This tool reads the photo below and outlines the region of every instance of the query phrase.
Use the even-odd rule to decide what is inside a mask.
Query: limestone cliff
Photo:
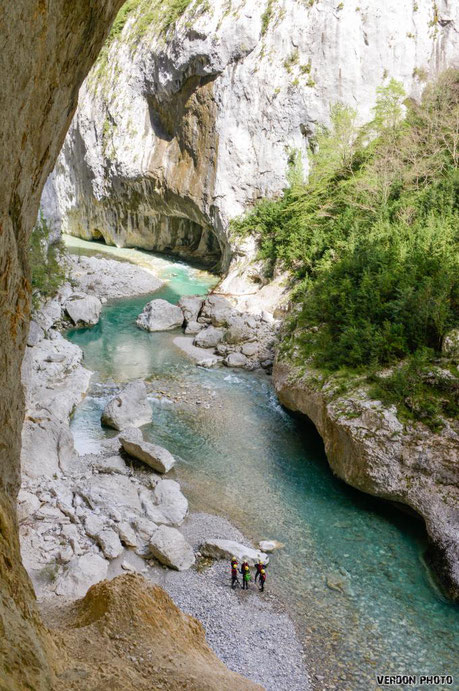
[[[444,589],[452,599],[459,600],[459,532],[458,527],[459,483],[459,427],[458,423],[447,424],[441,433],[434,433],[422,424],[402,424],[398,418],[394,406],[389,409],[377,401],[369,399],[364,382],[356,382],[350,392],[344,394],[339,381],[332,378],[327,381],[319,372],[303,367],[301,371],[284,359],[276,363],[273,374],[275,387],[280,400],[287,408],[307,415],[315,425],[323,439],[329,464],[336,475],[354,487],[368,493],[407,505],[423,517],[432,544],[428,557]]]
[[[224,271],[229,265],[232,251],[227,222],[254,200],[279,193],[285,185],[288,161],[293,148],[301,152],[307,170],[307,154],[317,123],[327,122],[330,105],[339,100],[356,107],[362,120],[369,117],[378,86],[391,77],[401,80],[412,97],[418,96],[428,75],[435,74],[459,60],[459,6],[451,0],[385,0],[309,0],[227,0],[182,2],[147,0],[131,0],[117,19],[115,32],[81,90],[79,107],[42,204],[50,221],[67,232],[87,238],[104,238],[107,243],[174,252],[185,257],[195,257]],[[247,260],[241,254],[254,255],[254,247],[239,248],[223,290],[235,293],[255,291],[256,283],[244,278]]]

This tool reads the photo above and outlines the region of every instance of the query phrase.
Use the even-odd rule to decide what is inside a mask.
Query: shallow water
[[[272,558],[269,568],[269,584],[282,593],[305,641],[309,668],[326,679],[317,685],[340,689],[376,689],[375,673],[455,673],[459,680],[458,657],[459,641],[458,608],[444,601],[432,585],[422,557],[426,545],[422,523],[384,503],[352,490],[330,474],[319,435],[305,419],[291,416],[278,405],[268,376],[224,369],[210,370],[194,367],[171,342],[177,332],[150,334],[135,327],[135,319],[151,295],[140,298],[120,300],[105,307],[97,327],[69,332],[68,337],[83,348],[87,367],[97,372],[89,396],[77,410],[72,424],[77,448],[82,452],[92,451],[96,442],[107,435],[100,425],[100,412],[110,394],[110,381],[121,382],[136,378],[162,378],[164,388],[188,387],[202,404],[182,404],[153,396],[154,422],[143,429],[146,437],[162,444],[181,459],[176,471],[193,508],[225,514],[252,539],[276,538],[286,546]],[[180,294],[206,293],[215,279],[181,263],[168,262],[161,277],[170,281],[154,295],[176,302]]]

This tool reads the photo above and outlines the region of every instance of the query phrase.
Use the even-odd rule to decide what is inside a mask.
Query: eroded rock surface
[[[281,362],[276,364],[274,371],[274,384],[281,403],[291,410],[302,412],[312,420],[323,439],[329,463],[334,472],[347,483],[365,492],[408,505],[423,517],[432,544],[430,557],[441,582],[452,599],[459,599],[459,518],[457,508],[459,504],[459,429],[457,423],[448,424],[441,433],[435,433],[420,423],[415,425],[403,424],[397,418],[395,408],[386,408],[378,401],[370,400],[363,386],[349,396],[337,395],[332,385],[319,388],[314,383],[314,371],[307,371],[301,376],[289,363]]]

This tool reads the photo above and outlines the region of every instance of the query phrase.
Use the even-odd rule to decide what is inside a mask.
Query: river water
[[[269,585],[281,595],[293,617],[306,648],[309,669],[320,677],[317,686],[347,690],[376,689],[375,674],[456,674],[459,689],[459,609],[444,600],[433,585],[422,556],[427,546],[422,523],[384,503],[349,488],[330,473],[319,434],[304,417],[294,417],[279,406],[268,376],[226,369],[208,370],[194,366],[172,343],[177,332],[149,334],[135,327],[135,318],[152,296],[114,301],[105,306],[98,326],[68,332],[68,338],[83,349],[86,366],[96,372],[89,395],[77,410],[71,426],[79,452],[91,452],[108,431],[100,427],[100,414],[116,383],[139,378],[161,383],[166,396],[152,395],[153,423],[143,428],[145,438],[165,446],[180,459],[176,472],[192,509],[224,514],[251,539],[276,538],[285,546],[273,556],[269,569]],[[166,283],[155,295],[175,303],[182,294],[205,294],[215,283],[215,277],[181,263],[138,252],[117,250],[119,257],[149,263]],[[183,404],[166,395],[169,387],[192,391],[196,400]],[[77,243],[87,253],[88,243]]]

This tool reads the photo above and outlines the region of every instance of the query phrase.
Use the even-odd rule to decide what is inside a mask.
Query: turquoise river
[[[271,558],[270,586],[280,594],[295,621],[313,671],[339,690],[377,689],[376,674],[456,674],[455,686],[433,688],[459,688],[459,620],[457,607],[444,600],[434,586],[423,559],[426,543],[422,523],[388,504],[353,490],[331,475],[318,432],[304,417],[293,417],[277,403],[269,376],[221,368],[212,370],[196,367],[171,342],[178,332],[149,334],[137,328],[134,321],[151,296],[113,301],[104,307],[100,323],[92,329],[71,330],[67,337],[83,349],[86,366],[95,372],[89,394],[76,411],[72,425],[78,451],[85,452],[109,433],[100,427],[100,413],[115,384],[138,378],[161,383],[166,393],[169,385],[190,386],[212,404],[179,405],[165,396],[152,395],[153,423],[143,428],[145,437],[163,445],[181,459],[175,472],[193,509],[224,514],[251,539],[276,538],[285,546]],[[155,295],[175,303],[184,294],[205,294],[215,283],[215,278],[183,263],[136,253],[138,263],[156,262],[155,271],[166,283]],[[72,251],[95,253],[88,243],[73,243]],[[133,260],[128,250],[118,256]]]

